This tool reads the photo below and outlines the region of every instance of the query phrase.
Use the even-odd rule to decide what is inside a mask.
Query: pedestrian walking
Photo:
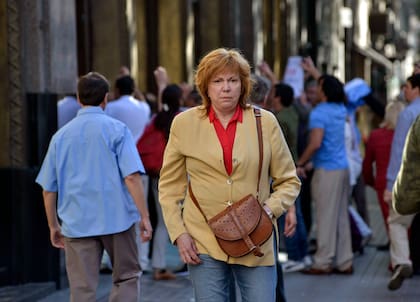
[[[408,104],[404,110],[399,115],[392,143],[391,150],[390,160],[388,165],[386,178],[387,182],[386,189],[384,193],[384,201],[388,203],[389,207],[389,213],[388,222],[390,242],[390,252],[393,274],[388,283],[388,289],[392,290],[396,290],[400,288],[404,280],[412,275],[413,271],[412,259],[410,259],[409,242],[407,231],[412,222],[414,215],[401,215],[392,208],[392,189],[400,169],[404,145],[409,129],[416,119],[420,114],[420,74],[414,74],[407,79],[404,89],[404,95]]]
[[[110,295],[110,301],[130,301],[137,302],[139,298],[139,283],[140,269],[135,238],[135,225],[141,217],[140,234],[143,241],[151,240],[152,232],[149,216],[144,197],[140,173],[144,170],[129,129],[121,122],[109,117],[104,113],[109,89],[108,81],[99,73],[91,72],[79,79],[77,89],[78,100],[82,106],[76,117],[59,130],[52,138],[36,182],[42,186],[45,207],[52,246],[65,249],[66,267],[71,294],[70,301],[96,301],[96,290],[98,283],[101,258],[104,249],[109,253],[113,267],[113,285]]]
[[[300,184],[291,155],[276,119],[272,113],[262,109],[255,115],[252,107],[247,102],[251,88],[250,65],[238,51],[220,48],[209,52],[199,63],[195,79],[196,85],[203,99],[203,105],[191,109],[177,115],[173,121],[161,171],[159,187],[160,201],[171,240],[177,245],[182,260],[187,263],[196,301],[228,301],[231,282],[235,281],[239,288],[243,301],[275,301],[277,244],[275,223],[277,218],[293,204],[300,188]],[[243,256],[230,256],[219,244],[206,219],[211,218],[249,194],[257,197],[264,210],[271,219],[269,230],[275,230],[267,241],[254,247],[253,251]],[[257,118],[261,118],[262,132],[262,162],[260,159]],[[290,231],[294,233],[294,225]],[[273,190],[270,194],[270,184]]]

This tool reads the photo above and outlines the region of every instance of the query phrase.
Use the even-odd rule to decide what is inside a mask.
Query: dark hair
[[[134,92],[135,86],[134,80],[131,76],[127,75],[126,76],[122,76],[117,78],[115,84],[115,88],[117,88],[119,92],[120,95],[130,95]]]
[[[171,84],[166,87],[162,93],[162,103],[163,107],[162,111],[158,112],[155,119],[154,124],[155,122],[155,127],[165,132],[165,137],[168,138],[171,125],[174,117],[179,112],[181,97],[182,99],[182,90],[177,84]]]
[[[104,100],[106,95],[109,91],[109,84],[107,80],[104,76],[99,73],[95,72],[90,72],[79,79],[77,87],[77,91],[78,97],[80,101],[83,105],[95,106],[99,106]]]
[[[344,86],[342,82],[335,77],[331,75],[323,74],[318,80],[318,82],[327,99],[327,102],[342,103],[346,103],[347,101],[346,96],[344,90]]]
[[[385,114],[385,106],[377,97],[372,94],[374,93],[369,93],[369,94],[363,97],[363,99],[365,102],[373,112],[379,116],[379,117],[384,118]]]
[[[411,85],[413,89],[417,87],[418,87],[420,91],[420,74],[415,74],[407,78],[407,81],[410,82]]]
[[[281,104],[285,107],[289,107],[293,102],[294,98],[294,93],[293,89],[290,85],[283,83],[277,83],[275,86],[275,95],[276,97],[280,97]]]

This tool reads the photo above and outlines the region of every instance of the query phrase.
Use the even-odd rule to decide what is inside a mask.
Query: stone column
[[[224,27],[223,23],[227,20],[221,21],[219,17],[220,7],[219,1],[198,0],[199,2],[199,15],[198,19],[199,23],[195,26],[199,26],[199,35],[195,37],[199,40],[197,40],[197,48],[198,52],[197,55],[198,59],[205,55],[208,51],[221,46],[221,39],[220,28]]]
[[[127,0],[127,12],[128,22],[129,40],[129,44],[131,63],[130,67],[132,74],[136,81],[137,87],[139,87],[141,91],[147,91],[147,42],[146,13],[145,0],[136,1],[134,0]]]
[[[286,6],[285,0],[273,0],[274,11],[273,20],[273,35],[274,43],[273,47],[274,51],[273,56],[274,61],[272,66],[273,70],[280,79],[282,75],[281,73],[284,68],[284,61],[286,45],[287,41],[286,36],[286,23],[283,18],[284,14],[282,13],[285,9],[285,4]]]
[[[20,41],[21,28],[20,27],[20,9],[17,1],[8,1],[4,4],[3,9],[7,7],[5,11],[7,27],[6,39],[4,41],[7,46],[5,49],[5,56],[1,58],[7,60],[7,66],[6,70],[8,79],[4,84],[7,85],[5,91],[5,97],[1,102],[5,102],[4,107],[5,111],[1,114],[6,118],[2,121],[5,125],[4,139],[4,154],[2,157],[2,166],[17,167],[21,167],[26,164],[25,135],[25,110],[22,87],[21,74],[22,68],[20,52],[21,48]]]
[[[91,12],[92,36],[91,54],[92,60],[92,66],[93,70],[102,73],[107,77],[111,84],[115,81],[120,65],[130,66],[130,52],[128,48],[129,43],[127,26],[126,5],[126,1],[104,0],[99,1],[94,1]]]
[[[50,0],[49,14],[50,32],[50,53],[51,57],[50,62],[50,77],[49,82],[51,87],[49,90],[59,94],[72,93],[76,93],[77,87],[78,64],[77,63],[77,44],[76,23],[75,0],[66,1],[58,0]]]
[[[186,34],[185,19],[185,8],[184,1],[180,0],[160,0],[158,3],[158,12],[159,16],[158,25],[158,52],[159,64],[166,68],[172,82],[179,83],[185,79],[185,38]]]
[[[252,12],[252,0],[234,0],[232,1],[220,1],[220,17],[218,26],[219,28],[221,37],[220,46],[239,49],[244,55],[249,62],[253,65],[253,55],[255,39],[254,38],[254,22]]]
[[[0,141],[2,142],[0,145],[0,167],[11,166],[10,153],[10,121],[9,98],[9,78],[7,75],[10,73],[9,68],[9,60],[8,55],[9,51],[9,43],[8,39],[11,34],[10,32],[14,29],[18,30],[17,22],[17,8],[9,13],[9,10],[7,1],[1,1],[0,4],[0,69],[2,72],[2,80],[0,82]],[[15,44],[18,36],[16,32],[15,37]],[[15,26],[11,26],[12,22]]]
[[[263,0],[257,0],[252,2],[252,19],[254,20],[253,33],[255,38],[253,49],[253,58],[254,66],[265,60],[263,50],[264,52],[264,37],[263,26],[264,22],[263,7]]]
[[[0,137],[2,141],[0,149],[0,190],[5,197],[0,207],[0,220],[13,221],[1,228],[0,235],[8,249],[0,251],[0,279],[3,284],[20,284],[30,282],[55,281],[59,286],[59,258],[57,249],[52,248],[49,239],[49,233],[40,188],[35,183],[35,178],[48,146],[51,137],[56,130],[57,124],[56,104],[58,95],[75,91],[75,82],[77,75],[76,30],[75,5],[74,0],[47,0],[43,1],[23,0],[10,0],[0,2],[0,37],[0,65],[6,79],[0,82]]]
[[[29,93],[43,93],[47,92],[61,94],[76,92],[77,70],[78,70],[77,59],[77,44],[75,10],[75,1],[71,0],[67,1],[55,0],[42,1],[20,0],[20,16],[21,38],[22,44],[19,50],[21,55],[21,62],[24,69],[22,73],[23,91]]]
[[[40,165],[47,149],[50,138],[56,130],[56,102],[58,97],[63,94],[76,92],[77,68],[77,42],[76,31],[75,4],[74,0],[64,1],[56,0],[42,1],[20,0],[18,9],[20,20],[19,27],[21,35],[17,53],[20,54],[19,62],[22,83],[19,91],[23,97],[20,105],[22,109],[19,119],[24,126],[22,132],[23,156],[22,165],[36,166]],[[10,116],[12,123],[16,114]],[[19,106],[12,104],[11,110]],[[12,137],[20,137],[13,134]]]
[[[274,37],[276,32],[274,24],[274,7],[272,1],[274,0],[263,0],[262,5],[262,21],[263,47],[263,59],[271,66],[273,66],[274,60],[274,54],[275,50],[274,49],[275,41]]]

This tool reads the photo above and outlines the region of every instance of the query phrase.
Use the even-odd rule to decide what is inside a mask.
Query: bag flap
[[[257,226],[261,218],[262,208],[258,200],[251,195],[249,195],[230,206],[210,219],[209,218],[208,224],[213,231],[216,237],[226,240],[238,240],[242,238],[241,232],[240,231],[231,215],[235,215],[238,221],[241,225],[246,234],[250,234]]]

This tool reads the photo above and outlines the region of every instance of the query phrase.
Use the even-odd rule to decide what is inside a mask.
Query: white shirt
[[[108,103],[105,109],[106,114],[125,123],[130,130],[136,143],[143,133],[146,126],[149,121],[151,111],[149,106],[146,102],[140,101],[129,95],[124,95],[116,100]]]
[[[354,128],[350,120],[347,119],[345,125],[345,136],[346,152],[349,165],[350,181],[350,185],[353,186],[355,185],[360,174],[362,170],[362,159],[356,137]]]

